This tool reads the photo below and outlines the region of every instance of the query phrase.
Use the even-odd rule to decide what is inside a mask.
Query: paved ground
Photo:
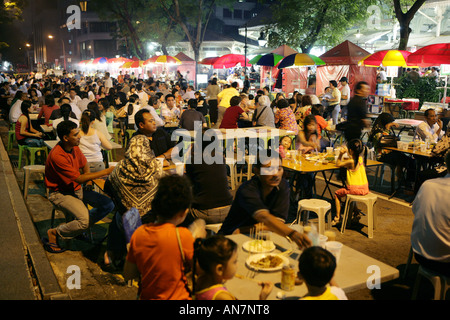
[[[124,281],[120,274],[112,274],[101,269],[101,258],[105,249],[104,242],[97,245],[75,240],[71,243],[70,250],[60,254],[49,254],[43,250],[38,238],[45,236],[50,224],[52,206],[46,198],[41,175],[35,174],[31,180],[28,199],[24,202],[20,193],[23,182],[23,170],[17,170],[17,146],[9,152],[9,160],[4,148],[1,154],[5,168],[11,163],[10,170],[4,168],[4,175],[0,177],[0,189],[5,190],[1,180],[5,177],[15,178],[17,182],[13,191],[16,203],[22,202],[24,206],[20,209],[24,217],[15,228],[17,234],[13,236],[0,236],[0,242],[15,252],[16,262],[11,261],[11,265],[4,263],[9,259],[3,255],[0,258],[0,270],[10,272],[14,270],[22,270],[23,288],[28,288],[28,295],[19,296],[18,299],[34,299],[49,299],[98,300],[128,300],[135,299],[137,289],[134,283],[130,288]],[[337,240],[349,246],[400,270],[402,275],[408,256],[410,247],[409,239],[413,218],[410,203],[414,197],[400,193],[390,200],[387,199],[390,190],[389,181],[389,170],[387,167],[385,175],[385,182],[383,186],[371,187],[371,191],[379,196],[375,209],[378,217],[378,226],[374,233],[373,239],[368,239],[366,217],[361,218],[359,228],[347,229],[344,234],[337,233]],[[365,289],[347,294],[349,298],[355,300],[409,300],[418,266],[414,259],[405,280],[399,279],[381,285],[381,289]],[[0,218],[0,228],[14,224],[14,209],[7,207],[8,197],[4,191],[0,197],[4,210],[9,216]],[[26,232],[33,233],[33,242],[29,243],[27,236],[22,236],[23,251],[9,244],[19,245],[21,225],[25,224],[26,217],[34,228],[33,232],[29,226]],[[93,227],[94,240],[100,241],[105,237],[110,216]],[[77,283],[73,281],[71,266],[78,266],[81,273],[81,289],[76,289],[67,287]],[[419,298],[428,299],[432,298],[432,287],[424,280]],[[7,140],[7,128],[5,123],[0,123],[1,136],[6,150]],[[11,291],[3,291],[0,295],[0,299],[18,298]],[[36,252],[28,265],[26,252],[30,252],[31,247]],[[317,189],[320,194],[324,186],[323,181],[317,179]],[[373,181],[374,171],[368,171],[369,181]],[[57,215],[57,219],[62,219],[62,215]],[[15,272],[19,278],[21,272]],[[363,213],[367,210],[362,207]],[[2,220],[9,219],[8,223]],[[34,282],[35,286],[29,284]]]

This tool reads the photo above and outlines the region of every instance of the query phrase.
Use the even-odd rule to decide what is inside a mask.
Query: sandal
[[[335,226],[340,223],[340,218],[336,217],[331,221],[331,225],[334,226]]]
[[[45,250],[48,252],[53,253],[61,253],[66,251],[66,249],[59,247],[58,244],[54,243],[50,243],[48,239],[47,238],[43,238],[41,239]]]

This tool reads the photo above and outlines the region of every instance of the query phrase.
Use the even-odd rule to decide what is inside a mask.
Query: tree
[[[336,45],[341,41],[347,29],[357,23],[365,20],[369,15],[365,8],[379,2],[376,0],[326,0],[321,1],[311,0],[286,0],[275,2],[271,6],[271,10],[273,14],[272,23],[269,23],[265,30],[269,37],[269,46],[275,47],[284,44],[290,45],[295,48],[300,48],[302,53],[309,53],[313,46],[318,45]]]
[[[416,13],[425,2],[427,0],[416,0],[410,8],[405,14],[402,9],[402,4],[400,0],[394,0],[394,9],[395,15],[400,25],[400,35],[399,50],[406,50],[408,41],[409,40],[409,36],[412,30],[409,26],[411,21]]]
[[[194,53],[194,59],[196,62],[196,75],[198,72],[198,62],[200,55],[200,50],[210,18],[215,8],[215,4],[226,4],[230,5],[236,1],[230,0],[159,0],[161,7],[169,18],[181,27],[189,42]]]
[[[6,30],[14,21],[18,20],[22,20],[22,14],[23,10],[27,3],[27,0],[20,0],[16,1],[0,1],[0,30],[3,30],[7,34]],[[9,47],[9,43],[0,40],[0,49]],[[0,39],[6,39],[2,37]]]
[[[148,6],[148,2],[141,0],[91,0],[88,5],[95,11],[96,11],[100,18],[105,21],[114,21],[118,23],[118,28],[115,33],[116,38],[121,38],[130,39],[133,45],[134,52],[136,56],[143,60],[147,59],[146,47],[143,43],[137,31],[136,17],[138,16],[138,13]]]

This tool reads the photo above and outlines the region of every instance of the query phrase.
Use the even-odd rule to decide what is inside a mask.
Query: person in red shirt
[[[45,120],[44,124],[48,126],[51,115],[53,111],[59,109],[60,107],[55,103],[55,99],[53,95],[47,95],[45,98],[45,105],[43,105],[40,112],[38,116],[38,119],[42,118],[43,115]]]
[[[230,99],[230,107],[227,108],[225,112],[221,123],[219,128],[222,129],[233,129],[238,128],[238,120],[241,118],[245,120],[249,120],[248,116],[245,112],[240,105],[241,103],[241,97],[237,96],[235,96]]]
[[[110,198],[88,189],[83,190],[82,185],[87,182],[110,174],[114,167],[93,173],[89,172],[89,166],[85,157],[78,146],[81,138],[79,132],[80,130],[74,122],[70,121],[62,121],[57,128],[57,133],[60,141],[49,153],[45,167],[45,184],[49,191],[48,200],[58,209],[64,212],[66,216],[73,217],[71,221],[60,225],[47,231],[48,238],[42,239],[45,248],[48,252],[55,253],[66,251],[57,244],[58,236],[62,239],[71,239],[80,235],[87,230],[89,226],[102,219],[114,209],[114,204]],[[85,203],[94,208],[89,211]]]
[[[318,139],[320,139],[321,147],[320,151],[324,150],[326,147],[330,146],[330,141],[324,137],[322,136],[323,130],[327,131],[331,130],[329,123],[324,119],[322,115],[323,113],[323,107],[321,104],[311,105],[311,113],[315,118],[317,123],[317,127]]]

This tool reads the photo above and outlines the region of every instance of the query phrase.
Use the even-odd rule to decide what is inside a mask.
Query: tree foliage
[[[23,10],[27,4],[27,0],[19,0],[15,1],[1,1],[0,4],[0,49],[10,47],[8,42],[4,41],[9,34],[8,29],[13,22],[17,20],[22,20],[22,14]]]
[[[309,53],[313,46],[322,45],[333,46],[341,42],[348,28],[367,19],[369,15],[367,8],[371,5],[381,3],[376,0],[325,0],[321,1],[309,0],[286,0],[275,2],[270,6],[273,14],[273,22],[267,26],[265,30],[269,37],[269,46],[275,47],[284,44],[291,46],[305,53]]]

